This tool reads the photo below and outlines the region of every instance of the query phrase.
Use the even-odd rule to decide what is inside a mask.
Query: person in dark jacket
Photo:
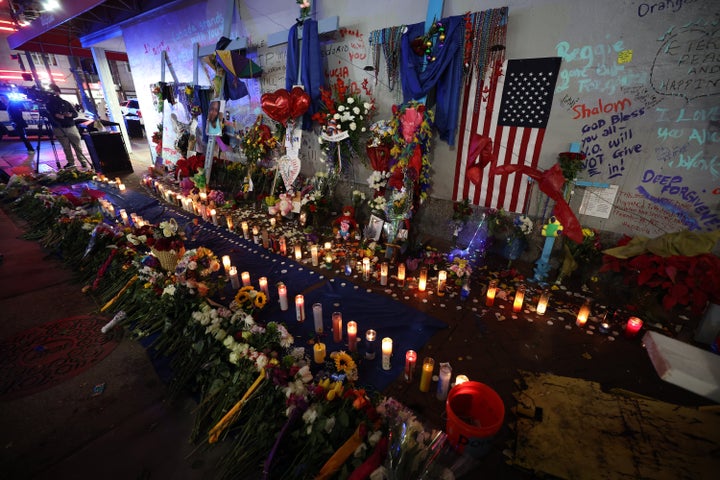
[[[75,108],[67,101],[60,97],[60,88],[55,84],[50,84],[50,88],[54,94],[52,94],[47,102],[46,107],[49,113],[49,119],[53,127],[53,131],[55,136],[61,144],[67,160],[67,164],[63,168],[71,167],[75,165],[75,160],[73,156],[73,149],[82,168],[87,168],[90,163],[83,153],[80,134],[74,121],[78,114]]]
[[[8,114],[11,121],[13,122],[15,131],[24,143],[29,154],[31,154],[35,152],[34,148],[27,138],[26,133],[27,124],[23,116],[23,107],[22,102],[11,101],[8,108]]]

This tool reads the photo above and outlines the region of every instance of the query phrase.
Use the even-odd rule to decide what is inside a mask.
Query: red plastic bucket
[[[505,411],[504,403],[498,394],[484,383],[469,381],[453,387],[449,392],[446,403],[446,413],[447,417],[446,430],[449,442],[461,453],[465,453],[475,457],[482,457],[489,452],[492,440],[503,424]]]

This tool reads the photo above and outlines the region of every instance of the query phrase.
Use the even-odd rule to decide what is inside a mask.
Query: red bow
[[[562,192],[565,180],[558,162],[549,169],[543,172],[535,168],[525,165],[519,165],[515,164],[498,166],[492,169],[492,173],[500,175],[518,172],[525,174],[537,181],[541,191],[556,202],[554,209],[554,214],[563,226],[563,235],[578,243],[582,243],[583,239],[582,229],[579,222],[564,198]]]
[[[469,143],[468,162],[473,161],[477,158],[477,162],[467,168],[466,173],[466,178],[476,185],[480,187],[482,171],[493,159],[492,150],[492,141],[489,137],[474,133],[471,138]]]

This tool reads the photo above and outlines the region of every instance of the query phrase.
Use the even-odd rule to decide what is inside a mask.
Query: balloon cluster
[[[290,91],[283,89],[279,89],[274,92],[266,93],[261,96],[261,107],[264,113],[269,117],[280,124],[285,125],[291,120],[303,115],[309,108],[311,100],[309,94],[304,91],[301,87],[297,86]]]

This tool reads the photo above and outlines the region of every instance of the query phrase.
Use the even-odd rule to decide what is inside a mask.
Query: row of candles
[[[107,184],[107,185],[116,187],[120,192],[126,192],[126,187],[122,181],[118,176],[113,180],[109,178],[102,174],[96,174],[98,175],[93,175],[92,180],[96,182],[103,183]]]
[[[629,338],[635,337],[639,332],[643,325],[643,321],[639,317],[632,316],[627,319],[625,326],[625,336]],[[515,296],[513,300],[512,311],[516,314],[522,310],[525,299],[526,289],[525,285],[520,284],[516,288]],[[589,301],[585,301],[578,310],[575,323],[579,327],[584,327],[590,316],[591,310],[591,306]],[[542,290],[539,296],[535,311],[539,315],[545,315],[549,301],[550,295],[548,290]],[[495,298],[498,290],[497,280],[490,280],[487,287],[485,305],[489,307],[494,305]],[[609,333],[611,328],[609,323],[604,318],[599,327],[601,333]]]

